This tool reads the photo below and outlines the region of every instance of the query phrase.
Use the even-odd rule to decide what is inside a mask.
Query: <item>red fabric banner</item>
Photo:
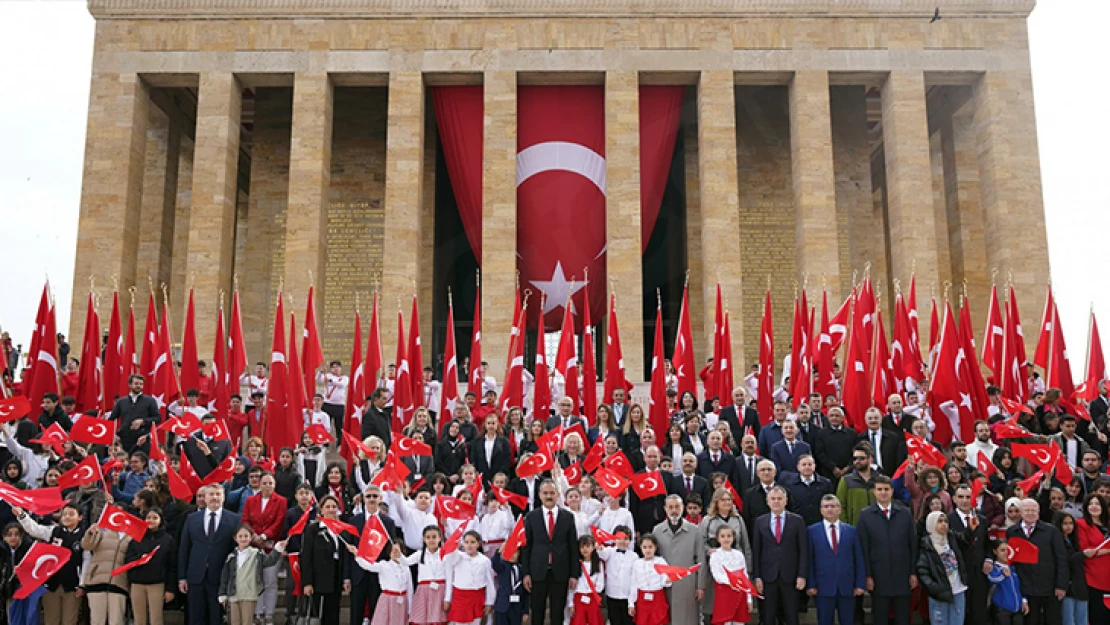
[[[529,327],[535,327],[541,314],[548,330],[557,330],[568,293],[572,298],[577,331],[581,331],[580,311],[585,297],[581,290],[587,267],[594,281],[605,282],[605,109],[603,86],[523,86],[518,89],[517,203],[519,268],[522,281],[548,294],[545,310],[530,310]],[[433,88],[433,104],[451,183],[466,235],[480,266],[482,261],[483,90],[478,85]],[[672,158],[684,93],[682,86],[640,86],[641,247],[645,249],[658,216]],[[603,313],[604,291],[596,288],[590,297],[591,315],[596,319]]]

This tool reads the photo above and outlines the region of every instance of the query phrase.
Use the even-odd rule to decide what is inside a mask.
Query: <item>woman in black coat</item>
[[[150,561],[129,570],[128,577],[131,587],[131,601],[135,617],[135,625],[145,625],[150,622],[161,623],[164,604],[172,600],[177,582],[176,568],[177,546],[174,537],[165,530],[161,508],[151,507],[144,516],[149,528],[141,541],[130,541],[127,546],[124,563],[134,562],[154,552]]]
[[[347,532],[342,532],[338,535],[326,526],[320,518],[307,525],[303,535],[300,556],[301,578],[304,596],[310,600],[309,614],[321,617],[321,623],[339,623],[340,597],[351,589],[343,579],[343,566],[345,559],[349,557],[344,541],[355,546],[359,539]],[[318,507],[322,519],[338,520],[339,502],[333,495],[326,495],[319,500]]]
[[[934,615],[940,612],[944,614],[943,623],[959,623],[955,613],[963,613],[965,604],[968,576],[959,541],[961,537],[955,533],[949,533],[948,518],[944,511],[932,511],[926,517],[926,535],[922,538],[916,565],[916,571],[920,585],[926,590],[929,598],[929,614]]]
[[[303,480],[297,471],[294,452],[291,447],[283,447],[278,454],[278,461],[274,469],[275,485],[275,492],[286,499],[287,505],[291,507],[295,505],[295,496],[296,490]]]
[[[347,477],[343,470],[343,466],[337,462],[329,465],[325,473],[324,483],[315,488],[314,493],[318,501],[329,495],[335,497],[339,510],[338,514],[342,516],[351,514],[353,506],[352,498],[348,486]]]
[[[458,473],[467,460],[468,449],[465,441],[459,436],[460,426],[457,421],[452,421],[448,426],[444,437],[436,444],[434,458],[436,471],[449,475],[453,482],[457,480]]]

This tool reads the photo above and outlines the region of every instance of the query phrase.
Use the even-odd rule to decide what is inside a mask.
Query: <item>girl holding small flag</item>
[[[435,524],[425,527],[423,534],[423,548],[412,553],[405,561],[409,567],[416,567],[416,587],[409,620],[413,625],[432,625],[444,623],[448,620],[443,608],[446,582],[446,569],[441,550],[443,535],[440,528]]]
[[[709,558],[710,569],[714,583],[714,599],[711,623],[717,625],[749,622],[752,599],[751,595],[738,589],[729,574],[743,571],[746,576],[746,560],[743,552],[735,547],[737,534],[736,530],[728,525],[719,525],[716,532],[716,539],[718,547]]]
[[[164,526],[161,509],[153,506],[144,514],[148,528],[141,541],[131,541],[128,545],[124,560],[127,565],[155,553],[150,560],[129,570],[128,575],[131,599],[134,616],[134,625],[163,625],[163,605],[173,600],[177,577],[176,568],[177,546],[174,537],[167,532]]]
[[[588,534],[579,536],[578,544],[582,573],[578,578],[576,586],[569,589],[568,605],[567,609],[570,617],[570,625],[604,625],[601,609],[601,593],[605,587],[605,568],[597,552],[597,545],[593,535]]]
[[[446,589],[443,606],[447,616],[448,622],[459,625],[478,625],[486,615],[490,614],[496,597],[496,585],[490,560],[481,551],[481,536],[475,531],[469,531],[463,536],[461,548],[445,557],[446,573]]]
[[[402,554],[402,548],[399,542],[393,540],[389,546],[391,551],[389,560],[370,562],[358,555],[358,549],[353,545],[347,545],[348,550],[362,569],[378,574],[381,593],[374,611],[371,625],[391,625],[409,622],[409,611],[412,595],[412,581],[411,572]]]
[[[656,555],[658,548],[658,540],[651,534],[641,535],[639,546],[642,557],[632,565],[632,578],[631,587],[634,591],[629,595],[628,610],[636,625],[664,625],[670,621],[670,611],[664,588],[671,586],[669,578],[655,569],[655,565],[667,565],[666,560]]]

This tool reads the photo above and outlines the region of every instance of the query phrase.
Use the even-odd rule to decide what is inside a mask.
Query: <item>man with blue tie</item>
[[[775,485],[767,493],[767,502],[770,512],[759,517],[755,523],[753,547],[752,577],[757,591],[765,597],[760,608],[761,622],[765,625],[775,625],[780,618],[786,625],[798,625],[799,603],[799,591],[805,590],[805,577],[808,573],[808,550],[805,524],[800,516],[786,511],[787,493],[783,487]]]
[[[223,508],[224,490],[221,484],[206,485],[205,508],[188,516],[181,533],[178,558],[179,591],[187,596],[189,625],[222,625],[222,613],[218,600],[220,576],[225,561],[234,548],[234,536],[241,522],[239,516]]]
[[[836,496],[830,494],[823,497],[820,503],[820,510],[823,520],[808,527],[809,551],[808,595],[816,598],[818,625],[833,625],[835,612],[840,625],[853,625],[857,598],[865,593],[866,572],[861,545],[854,527],[840,521],[841,505]]]
[[[776,465],[779,471],[792,471],[797,466],[798,460],[801,456],[811,454],[811,449],[809,445],[798,438],[798,425],[793,421],[787,420],[782,423],[781,428],[782,439],[771,446],[769,457]]]

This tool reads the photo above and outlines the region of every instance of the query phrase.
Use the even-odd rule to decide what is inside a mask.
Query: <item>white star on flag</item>
[[[535,280],[531,281],[546,297],[543,312],[544,316],[557,308],[562,307],[566,301],[585,286],[585,281],[567,281],[560,262],[558,260],[550,281]],[[570,313],[576,315],[575,307],[572,301]]]

